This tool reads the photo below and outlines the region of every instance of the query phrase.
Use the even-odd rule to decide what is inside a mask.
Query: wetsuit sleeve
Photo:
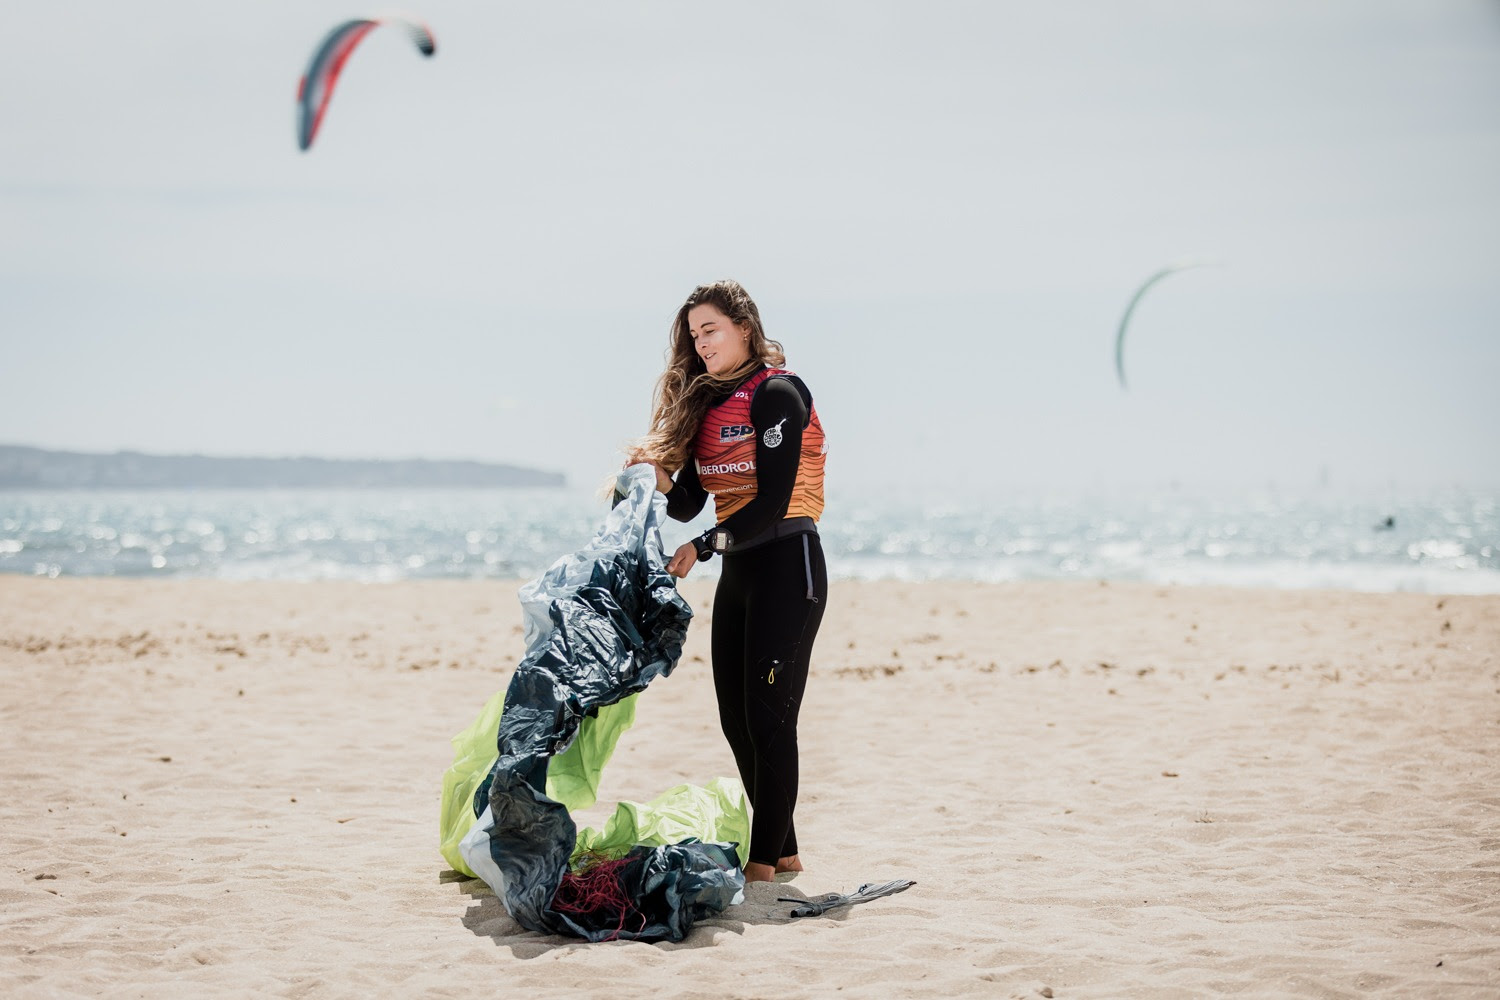
[[[751,501],[716,527],[728,530],[736,540],[747,540],[766,530],[785,516],[791,497],[799,465],[803,431],[809,419],[809,407],[798,387],[787,377],[773,377],[760,384],[752,401],[750,416],[756,431],[756,495]],[[767,430],[779,429],[779,436],[772,435],[775,446],[767,445]]]
[[[671,490],[666,494],[668,515],[678,521],[691,521],[704,507],[707,497],[707,492],[699,482],[696,459],[689,455],[686,463],[678,473]]]

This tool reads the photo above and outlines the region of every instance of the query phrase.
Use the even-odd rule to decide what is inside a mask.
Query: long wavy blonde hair
[[[762,366],[780,367],[786,364],[782,344],[765,336],[758,309],[739,282],[727,279],[696,287],[679,310],[671,326],[666,368],[656,384],[653,400],[653,413],[649,433],[638,443],[636,454],[642,459],[659,463],[672,475],[686,464],[693,440],[704,415],[713,401],[743,381],[750,373]],[[715,306],[738,327],[748,332],[749,359],[736,369],[717,375],[710,374],[695,349],[688,322],[689,311],[699,305]]]

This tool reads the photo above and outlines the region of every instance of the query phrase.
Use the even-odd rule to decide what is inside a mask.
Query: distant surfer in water
[[[812,649],[826,604],[827,573],[816,525],[824,506],[824,432],[808,388],[785,364],[781,345],[765,336],[756,305],[738,282],[723,280],[694,289],[672,323],[667,368],[657,382],[651,430],[630,458],[656,465],[658,489],[668,498],[668,514],[681,522],[693,519],[713,494],[717,524],[677,550],[666,568],[676,577],[686,577],[696,563],[718,555],[723,559],[712,621],[712,667],[721,723],[751,803],[752,819],[747,881],[771,881],[777,872],[802,871],[793,817],[798,791],[797,721]]]
[[[1395,526],[1395,520],[1393,516],[1387,516],[1382,523],[1376,525],[1374,530],[1392,530]]]

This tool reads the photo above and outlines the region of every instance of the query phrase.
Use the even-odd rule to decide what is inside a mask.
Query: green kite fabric
[[[670,789],[648,803],[621,801],[601,832],[586,828],[579,831],[574,857],[588,851],[608,857],[621,857],[636,845],[658,846],[679,843],[689,839],[738,845],[737,853],[741,866],[748,860],[750,829],[746,796],[739,780],[719,776],[705,787],[683,784]]]
[[[458,845],[470,830],[485,806],[475,798],[497,760],[497,736],[506,693],[500,690],[489,699],[474,722],[452,738],[454,762],[444,774],[440,819],[440,851],[453,869],[471,878],[477,877],[464,860]],[[631,695],[616,704],[601,708],[596,715],[583,719],[578,736],[566,751],[550,759],[545,793],[571,811],[587,808],[595,804],[601,775],[623,733],[634,724],[636,695]],[[718,840],[723,838],[699,837],[705,840]]]
[[[718,777],[704,787],[680,784],[645,804],[621,801],[601,832],[588,828],[580,829],[573,857],[589,852],[612,857],[623,856],[632,846],[674,844],[686,839],[739,844],[738,855],[742,864],[748,859],[749,826],[747,798],[738,780]],[[454,870],[474,878],[458,847],[477,819],[476,794],[496,762],[496,739],[506,692],[500,691],[490,698],[472,725],[453,737],[454,762],[444,774],[440,819],[440,852]],[[571,811],[588,808],[596,802],[601,775],[623,733],[634,724],[636,694],[584,720],[575,743],[549,763],[546,793]]]

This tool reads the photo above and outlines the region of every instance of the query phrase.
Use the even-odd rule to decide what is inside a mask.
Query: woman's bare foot
[[[759,882],[773,882],[776,870],[773,866],[766,864],[751,862],[745,865],[743,869],[746,883]]]
[[[778,859],[775,869],[776,873],[801,872],[803,868],[798,855],[794,855],[789,856]]]

